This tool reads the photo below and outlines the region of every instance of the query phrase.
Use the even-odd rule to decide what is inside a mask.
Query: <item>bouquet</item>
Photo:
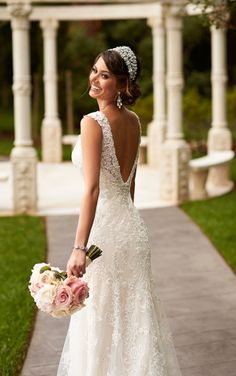
[[[67,273],[61,270],[57,267],[53,267],[49,264],[45,263],[34,264],[29,283],[29,290],[38,308],[42,311],[47,313],[56,318],[70,315],[85,307],[85,300],[89,295],[89,288],[86,282],[74,276],[67,277]],[[86,267],[94,260],[102,254],[102,252],[97,246],[92,245],[86,253]]]

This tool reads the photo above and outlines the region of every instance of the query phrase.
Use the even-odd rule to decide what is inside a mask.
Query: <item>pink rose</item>
[[[69,305],[71,304],[73,297],[73,292],[71,288],[69,286],[65,285],[62,285],[58,287],[57,292],[55,299],[55,304],[56,306],[65,308],[70,306]]]
[[[87,283],[74,276],[67,278],[66,283],[66,285],[70,287],[73,293],[74,297],[73,301],[74,305],[78,305],[83,304],[84,300],[88,297],[88,293],[89,289]]]

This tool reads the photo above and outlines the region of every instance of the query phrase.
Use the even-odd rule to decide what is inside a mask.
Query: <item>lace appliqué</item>
[[[90,234],[89,243],[97,244],[103,251],[103,255],[88,267],[84,278],[89,284],[90,292],[86,308],[72,315],[69,329],[59,365],[57,376],[181,376],[175,354],[173,344],[161,303],[154,293],[153,279],[151,269],[151,256],[146,227],[131,199],[130,192],[130,186],[138,159],[138,152],[129,177],[125,183],[122,178],[109,123],[104,114],[98,111],[90,114],[102,127],[103,137],[100,177],[100,193],[94,223]],[[78,144],[73,151],[73,161],[78,167],[82,168],[82,157]]]

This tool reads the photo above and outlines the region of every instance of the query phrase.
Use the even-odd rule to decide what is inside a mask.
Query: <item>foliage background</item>
[[[146,21],[137,19],[124,21],[61,22],[58,32],[58,74],[59,96],[59,114],[62,121],[64,134],[68,132],[66,121],[66,100],[65,96],[66,72],[70,70],[72,77],[72,98],[75,133],[79,132],[79,122],[83,115],[96,109],[96,104],[88,95],[88,76],[90,68],[96,55],[102,50],[126,43],[138,54],[142,68],[142,72],[139,80],[142,92],[142,96],[134,107],[141,118],[145,134],[148,123],[152,120],[153,107],[152,86],[152,39],[151,30]],[[183,34],[184,58],[184,77],[185,83],[183,100],[184,120],[184,129],[185,137],[189,140],[206,140],[208,130],[211,124],[211,84],[210,80],[211,58],[211,46],[209,24],[202,21],[201,17],[185,17],[184,22]],[[11,88],[12,82],[11,30],[9,22],[0,22],[0,45],[4,45],[4,49],[0,49],[0,61],[1,65],[0,76],[0,155],[8,155],[13,143],[13,101]],[[34,22],[31,25],[31,51],[32,93],[32,107],[33,135],[36,146],[40,144],[40,129],[43,116],[43,48],[42,32],[38,23]],[[230,28],[227,32],[228,87],[227,100],[229,125],[233,132],[234,140],[236,137],[236,51],[234,47],[236,43],[236,30]]]

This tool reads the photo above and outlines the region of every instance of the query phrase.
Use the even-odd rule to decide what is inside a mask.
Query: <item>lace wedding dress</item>
[[[88,115],[96,120],[102,129],[103,139],[100,178],[100,191],[95,218],[90,235],[89,244],[96,244],[102,249],[103,254],[89,266],[83,278],[88,282],[90,290],[86,305],[82,310],[72,315],[58,370],[57,376],[181,376],[171,337],[160,302],[154,294],[154,286],[151,270],[150,249],[145,226],[137,210],[134,206],[130,194],[130,186],[137,164],[138,152],[128,180],[124,182],[122,178],[115,150],[113,138],[108,120],[102,112],[97,111]],[[72,160],[75,165],[81,168],[82,164],[81,148],[78,142],[72,153]]]

